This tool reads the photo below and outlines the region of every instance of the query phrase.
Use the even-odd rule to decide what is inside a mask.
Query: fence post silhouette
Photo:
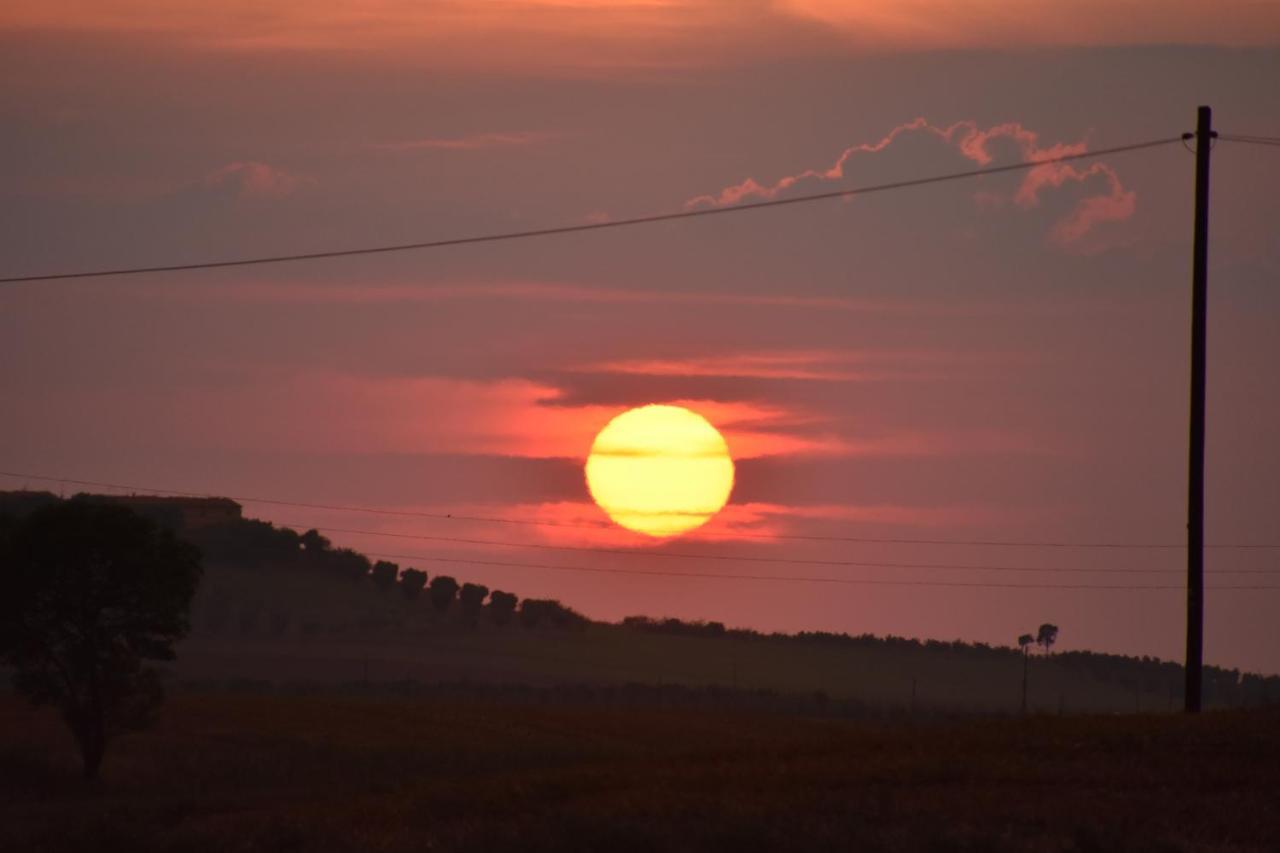
[[[1196,161],[1193,250],[1190,437],[1189,452],[1187,547],[1187,621],[1184,711],[1197,714],[1201,709],[1202,680],[1204,587],[1203,578],[1204,546],[1204,467],[1205,443],[1206,351],[1207,273],[1210,153],[1213,137],[1211,107],[1199,106],[1194,136]]]

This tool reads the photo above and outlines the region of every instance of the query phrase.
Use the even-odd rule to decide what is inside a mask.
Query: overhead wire
[[[150,273],[251,265],[457,246],[598,230],[840,198],[1033,168],[1043,165],[1146,149],[1178,141],[1180,136],[995,167],[732,206],[664,214],[605,222],[386,246],[175,265],[125,268],[2,278],[0,284]],[[1024,542],[997,540],[962,540],[784,535],[741,533],[748,538],[895,544],[1006,547],[1153,549],[1182,548],[1175,544],[1121,543]],[[477,522],[597,529],[607,529],[608,525],[559,522],[542,519],[520,519],[333,505],[240,496],[231,498],[243,502],[327,510]],[[822,561],[724,557],[755,562],[776,562],[896,568],[935,568],[1002,571],[1047,571],[1028,567],[1004,567],[927,564],[865,563],[858,561]],[[6,472],[2,476],[105,488],[200,497],[209,496],[197,493]],[[411,538],[511,547],[536,547],[599,551],[606,553],[632,553],[621,549],[555,546],[418,535]],[[1269,544],[1208,545],[1215,548],[1266,549],[1280,547]],[[1280,144],[1280,139],[1224,136],[1239,141]],[[393,535],[384,533],[326,528],[332,531],[371,535]],[[722,558],[718,555],[668,555],[690,558]]]
[[[1083,152],[958,172],[725,206],[672,212],[596,222],[377,246],[172,264],[140,266],[2,277],[0,284],[12,284],[150,274],[273,264],[426,250],[529,239],[623,228],[663,222],[678,221],[838,199],[1037,168],[1041,166],[1149,149],[1181,141],[1181,136],[1157,139]]]
[[[697,553],[633,549],[599,546],[537,543],[341,528],[277,520],[279,524],[295,529],[312,529],[324,533],[373,536],[488,547],[501,547],[603,554],[648,558],[722,561],[726,562],[866,568],[1029,573],[1132,574],[1181,574],[1179,569],[1053,567],[1008,566],[981,564],[919,563],[841,560]],[[1208,574],[1280,574],[1280,569],[1211,569]]]
[[[93,480],[68,478],[0,470],[0,477],[26,481],[36,481],[96,488],[112,489],[124,492],[196,498],[225,498],[242,503],[257,504],[338,512],[364,513],[380,516],[420,518],[437,521],[460,521],[603,531],[614,529],[614,525],[606,523],[576,523],[547,520],[401,510],[362,506],[313,503],[271,498],[262,498],[150,487]],[[1091,549],[1182,549],[1185,545],[1127,543],[1045,542],[996,540],[919,539],[840,536],[826,537],[735,531],[734,535],[741,538],[790,541],[844,542],[862,544],[896,544],[953,546],[1070,548]],[[1213,544],[1205,547],[1218,549],[1261,550],[1280,549],[1278,544]]]
[[[1220,134],[1219,138],[1225,141],[1248,144],[1280,147],[1280,138],[1270,137],[1262,137]]]
[[[823,201],[1036,168],[1045,165],[1148,149],[1180,141],[1180,136],[1013,164],[736,205],[572,225],[369,247],[176,264],[105,269],[0,278],[0,284],[10,284],[159,273],[283,263],[433,249],[581,233]],[[560,571],[738,580],[884,586],[1090,590],[1183,590],[1183,585],[1145,585],[1008,583],[711,573],[560,565],[479,559],[442,555],[369,553],[371,557],[509,568],[527,568]],[[1076,569],[952,564],[890,563],[649,552],[591,546],[562,546],[324,527],[318,529],[355,535],[376,535],[460,544],[668,557],[687,559],[718,559],[743,562],[964,571],[1164,573],[1163,569]],[[1176,544],[1047,542],[992,540],[957,540],[762,534],[736,534],[767,539],[893,544],[1063,548],[1168,549],[1185,547]],[[240,502],[335,511],[474,522],[603,529],[608,525],[414,511],[228,496]],[[206,494],[1,471],[3,477],[191,497],[214,497]],[[1222,134],[1224,140],[1250,144],[1280,146],[1280,138]],[[1280,548],[1274,544],[1214,544],[1207,548],[1268,549]],[[1280,586],[1237,585],[1209,587],[1218,590],[1280,590]],[[1271,573],[1267,570],[1223,570],[1219,573]]]
[[[382,559],[408,560],[501,568],[519,568],[588,573],[694,578],[722,580],[833,584],[838,585],[962,588],[1082,590],[1145,591],[1185,591],[1184,585],[1127,585],[1020,583],[848,578],[824,576],[805,576],[732,573],[682,572],[654,569],[633,569],[592,566],[570,566],[551,564],[476,559],[437,555],[374,553],[366,553],[366,556]],[[1227,585],[1207,587],[1208,590],[1235,591],[1280,591],[1280,585]]]
[[[772,582],[788,582],[867,586],[1015,589],[1098,590],[1136,591],[1184,590],[1182,585],[1053,583],[1012,583],[895,579],[701,572],[648,569],[613,568],[597,566],[567,565],[473,558],[464,556],[435,554],[410,554],[364,551],[365,556],[380,559],[409,560],[497,568],[513,568],[586,573]],[[1227,585],[1208,587],[1219,590],[1280,590],[1280,586],[1256,584],[1252,585]],[[941,568],[941,565],[907,564],[867,564],[867,567],[894,568]],[[498,545],[517,544],[452,538],[445,541]],[[971,567],[967,570],[1023,570],[1010,567]],[[183,492],[181,496],[210,497],[196,493]],[[407,538],[437,539],[437,537],[420,537],[403,534]],[[855,564],[815,561],[816,564]],[[583,548],[567,548],[564,550],[598,550]],[[337,532],[335,528],[312,528],[317,530],[326,529]],[[0,476],[10,476],[4,472],[0,472]],[[760,562],[771,561],[759,557]],[[621,549],[609,549],[621,553]],[[369,531],[346,531],[356,533]]]

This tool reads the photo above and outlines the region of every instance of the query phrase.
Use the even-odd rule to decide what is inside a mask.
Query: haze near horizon
[[[1192,155],[1174,144],[1056,166],[824,203],[532,241],[320,262],[0,287],[2,470],[135,486],[455,517],[449,520],[250,504],[248,513],[300,529],[334,527],[333,542],[367,551],[670,572],[666,575],[592,574],[500,566],[458,568],[466,579],[561,601],[597,619],[641,613],[775,630],[892,634],[1008,644],[1034,623],[1062,625],[1061,647],[1181,659],[1182,641]],[[1175,136],[1192,129],[1196,104],[1212,104],[1222,133],[1280,136],[1280,11],[1260,3],[1140,3],[1027,4],[994,20],[995,3],[962,18],[949,4],[868,2],[465,2],[362,4],[176,4],[16,3],[0,13],[1,276],[340,249],[695,211],[1020,162]],[[1221,142],[1213,152],[1207,540],[1216,545],[1274,545],[1280,509],[1280,400],[1269,367],[1280,362],[1276,155],[1268,147]],[[652,403],[685,406],[722,433],[734,466],[730,501],[703,525],[670,540],[621,529],[593,502],[582,470],[597,433],[619,413]],[[1213,588],[1275,586],[1275,549],[1210,549],[1206,662],[1280,673],[1279,591]],[[738,573],[756,557],[790,582],[675,576]],[[807,583],[815,574],[926,585]],[[515,543],[396,542],[387,533]],[[609,552],[549,552],[520,546],[605,547]],[[1057,548],[1071,543],[1170,546],[1157,548]],[[6,477],[0,489],[50,485]],[[1040,542],[1019,548],[945,543]]]

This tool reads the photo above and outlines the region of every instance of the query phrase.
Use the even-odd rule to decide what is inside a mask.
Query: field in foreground
[[[788,715],[654,707],[617,707],[450,698],[372,698],[183,694],[172,698],[156,731],[121,739],[108,755],[103,781],[89,787],[79,780],[69,740],[51,713],[31,710],[12,697],[0,697],[0,849],[50,851],[92,849],[142,851],[411,850],[1032,850],[1275,851],[1280,826],[1280,715],[1266,711],[1218,712],[1194,720],[1178,716],[1078,717],[911,723],[853,722]]]

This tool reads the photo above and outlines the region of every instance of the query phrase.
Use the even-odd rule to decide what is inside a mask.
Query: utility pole
[[[1204,585],[1204,480],[1205,438],[1207,273],[1210,155],[1214,133],[1210,106],[1199,106],[1194,137],[1196,155],[1193,252],[1190,437],[1189,458],[1187,546],[1187,619],[1184,711],[1197,714],[1201,708],[1202,685]],[[1192,134],[1185,134],[1183,139],[1192,138]]]

